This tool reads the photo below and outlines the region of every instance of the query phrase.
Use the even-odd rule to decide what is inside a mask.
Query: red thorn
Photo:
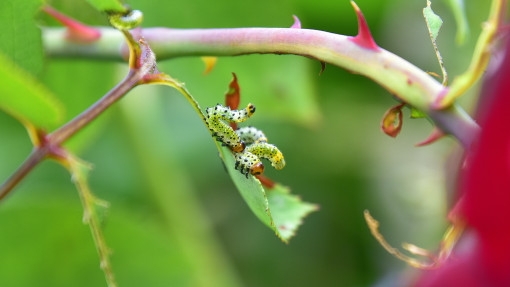
[[[358,19],[358,32],[357,36],[348,38],[353,42],[362,47],[376,51],[380,50],[378,46],[375,42],[368,27],[366,20],[363,15],[361,11],[354,1],[350,1],[357,15]]]
[[[43,11],[54,18],[58,21],[63,25],[67,27],[67,39],[74,42],[83,43],[91,43],[97,41],[101,36],[101,32],[96,29],[86,25],[59,12],[51,7],[45,4],[42,9]]]
[[[289,28],[301,29],[301,23],[299,19],[296,15],[293,15],[294,21],[293,25]]]
[[[431,133],[427,139],[419,143],[415,144],[415,146],[419,147],[427,145],[432,143],[445,136],[445,134],[443,131],[436,127],[435,126]]]
[[[321,70],[319,74],[320,77],[323,73],[326,67],[326,63],[321,61],[320,64],[321,62]]]

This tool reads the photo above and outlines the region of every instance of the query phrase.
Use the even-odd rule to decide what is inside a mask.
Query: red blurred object
[[[463,199],[456,208],[459,217],[464,219],[476,238],[469,251],[464,254],[455,254],[437,270],[425,272],[419,280],[417,286],[495,286],[510,286],[510,110],[510,41],[508,41],[503,62],[490,78],[486,79],[477,117],[482,130],[480,136],[472,147],[466,153],[466,166],[461,172],[459,184],[459,195]]]
[[[85,44],[94,42],[98,40],[101,36],[101,32],[97,29],[86,25],[59,12],[48,5],[44,5],[42,8],[43,11],[55,19],[68,28],[66,36],[69,41]]]

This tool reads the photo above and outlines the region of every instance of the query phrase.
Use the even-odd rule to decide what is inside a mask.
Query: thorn
[[[434,127],[434,128],[431,133],[427,139],[419,143],[415,144],[416,147],[420,147],[423,146],[428,145],[438,140],[446,135],[444,132],[437,127]]]
[[[300,29],[301,29],[302,25],[301,27],[301,23],[299,19],[296,15],[293,15],[294,21],[293,25],[289,28]]]
[[[351,5],[352,5],[357,15],[358,21],[358,32],[357,36],[348,38],[353,42],[360,46],[371,50],[378,51],[379,49],[372,36],[367,24],[366,20],[363,15],[361,11],[354,1],[351,1]]]
[[[67,28],[66,37],[69,41],[81,43],[92,43],[98,40],[101,36],[101,32],[94,28],[86,25],[59,12],[48,5],[44,5],[41,10],[43,11],[55,19]]]
[[[319,74],[320,77],[323,73],[326,67],[326,63],[321,61],[320,64],[321,62],[321,70]]]

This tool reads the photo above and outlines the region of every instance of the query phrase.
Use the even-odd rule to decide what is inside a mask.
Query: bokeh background
[[[257,113],[248,123],[261,129],[284,153],[288,165],[281,171],[265,169],[268,176],[288,186],[306,201],[320,204],[320,211],[311,214],[287,246],[251,213],[224,170],[210,135],[185,99],[168,87],[138,87],[65,145],[95,166],[90,175],[90,184],[95,194],[111,203],[104,229],[106,239],[112,250],[112,262],[119,286],[404,286],[416,273],[384,251],[371,235],[363,219],[363,210],[368,209],[381,224],[381,231],[392,245],[409,242],[432,250],[436,248],[447,224],[445,217],[454,182],[459,150],[455,139],[447,138],[431,146],[417,148],[413,146],[427,137],[433,126],[425,120],[410,120],[406,109],[403,131],[395,140],[380,132],[380,120],[387,109],[397,103],[389,93],[369,80],[329,65],[320,77],[321,64],[316,61],[296,56],[252,55],[219,59],[210,75],[203,75],[204,63],[198,58],[183,58],[158,62],[158,68],[183,82],[204,108],[222,101],[233,71],[237,74],[241,88],[241,106],[251,102],[257,106]],[[48,160],[39,165],[0,206],[0,286],[106,286],[88,226],[82,224],[82,207],[67,170]],[[144,27],[158,26],[184,28],[290,27],[293,13],[300,18],[303,27],[350,35],[357,34],[357,22],[349,1],[314,0],[202,1],[130,0],[129,5],[144,12]],[[427,71],[440,72],[422,14],[426,1],[386,0],[358,0],[358,4],[363,11],[377,43]],[[67,121],[82,111],[112,88],[127,71],[127,64],[83,59],[46,59],[42,70],[35,73],[65,106]],[[438,43],[451,78],[466,69],[482,22],[488,13],[489,1],[468,1],[466,8],[472,35],[463,47],[455,44],[456,24],[446,1],[434,1],[433,8],[445,21]],[[6,179],[31,151],[31,145],[23,126],[6,114],[0,111],[0,180]],[[106,25],[105,17],[84,1],[46,1],[59,10],[88,24]],[[477,92],[475,88],[461,101],[469,112]],[[57,25],[46,16],[37,15],[41,25]]]

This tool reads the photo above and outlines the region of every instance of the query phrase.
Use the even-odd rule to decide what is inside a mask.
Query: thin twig
[[[0,201],[7,196],[20,181],[40,162],[45,158],[48,153],[48,149],[44,148],[34,148],[33,150],[25,160],[18,168],[0,187]]]

